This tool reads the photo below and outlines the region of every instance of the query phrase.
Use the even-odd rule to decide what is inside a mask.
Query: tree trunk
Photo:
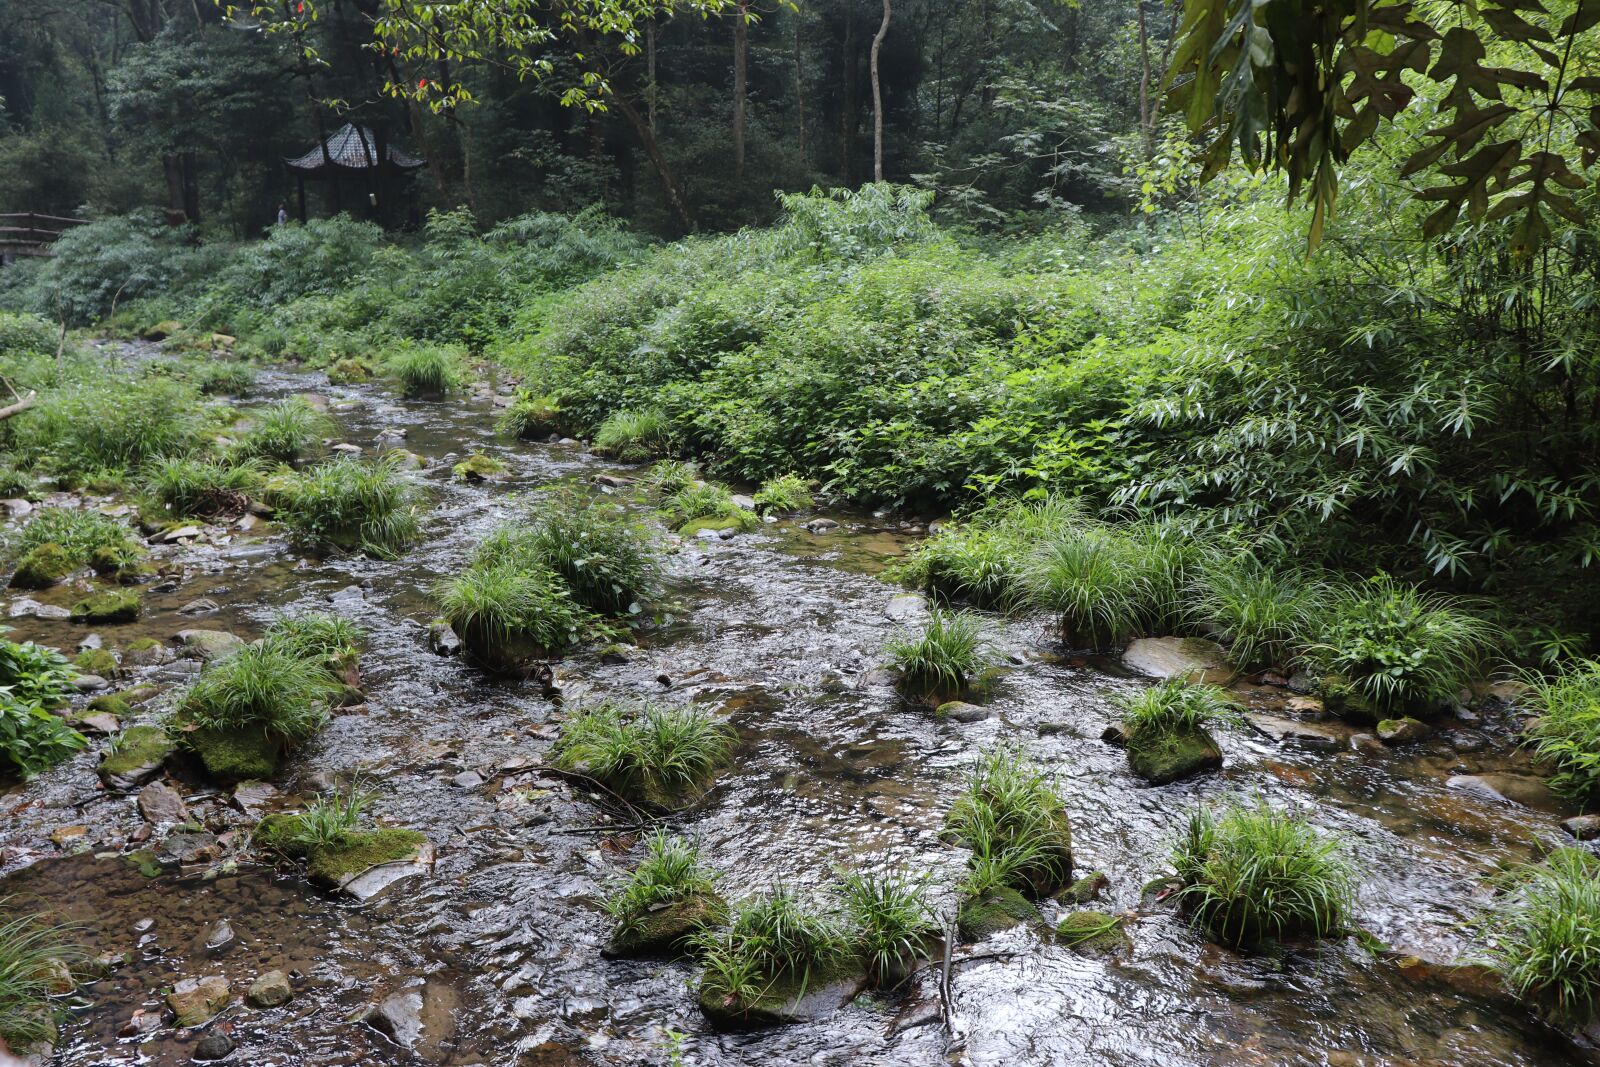
[[[881,47],[889,29],[891,18],[891,0],[882,0],[882,20],[872,42],[870,54],[870,74],[873,99],[874,143],[874,182],[884,182],[883,151],[883,122],[879,62]]]
[[[648,81],[646,97],[647,105],[648,125],[652,134],[657,133],[657,108],[658,92],[656,38],[656,23],[653,19],[646,24],[647,62]]]
[[[793,42],[796,110],[798,129],[798,146],[802,169],[809,170],[810,165],[807,144],[807,134],[801,42],[800,37],[800,17],[798,13],[793,16],[795,25]]]
[[[733,116],[733,142],[736,180],[743,180],[746,154],[746,111],[747,89],[748,26],[749,12],[747,0],[739,0],[734,22]]]
[[[851,185],[854,181],[854,137],[858,116],[859,104],[857,86],[857,63],[855,51],[856,29],[855,8],[851,2],[845,5],[845,29],[842,47],[843,99],[840,129],[840,178],[843,185]]]
[[[4,407],[0,407],[0,420],[4,420],[31,408],[36,404],[37,400],[36,392],[30,390],[26,395],[20,397],[16,402]]]
[[[168,192],[166,218],[169,225],[176,225],[185,218],[185,185],[181,157],[175,153],[162,155],[161,161]]]
[[[1144,159],[1148,163],[1154,156],[1153,129],[1154,122],[1150,107],[1151,59],[1144,0],[1135,0],[1141,68],[1139,87],[1139,126]]]
[[[644,119],[630,101],[620,94],[614,94],[610,101],[634,129],[647,156],[655,167],[666,192],[671,207],[689,232],[697,231],[697,223],[677,183],[670,166],[655,136]]]

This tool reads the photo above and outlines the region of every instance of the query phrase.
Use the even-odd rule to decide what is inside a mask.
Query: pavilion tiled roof
[[[320,145],[298,157],[284,160],[289,168],[312,172],[326,169],[330,161],[336,168],[360,171],[372,169],[376,164],[378,157],[377,141],[369,128],[348,123],[326,140],[326,154]],[[424,161],[407,153],[391,144],[385,147],[389,165],[400,170],[411,170],[423,167]]]

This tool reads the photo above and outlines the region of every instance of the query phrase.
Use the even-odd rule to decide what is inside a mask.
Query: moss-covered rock
[[[120,693],[98,695],[89,701],[86,708],[91,713],[105,713],[121,717],[127,716],[131,711],[131,707],[126,697]]]
[[[562,415],[553,398],[546,396],[524,396],[515,401],[502,418],[502,427],[514,430],[522,439],[535,440],[547,438],[554,434],[565,433]]]
[[[1201,727],[1179,730],[1139,730],[1126,737],[1126,751],[1129,764],[1134,773],[1154,785],[1163,785],[1223,767],[1222,752],[1212,736]]]
[[[417,831],[387,827],[371,831],[350,833],[337,845],[314,845],[306,854],[308,875],[314,880],[329,887],[338,887],[350,878],[382,864],[415,860],[427,843],[426,837]]]
[[[351,358],[337,360],[326,371],[329,382],[336,385],[361,383],[370,380],[373,375],[373,368],[363,361]]]
[[[1085,910],[1068,913],[1057,925],[1056,932],[1059,939],[1080,953],[1095,955],[1108,954],[1130,946],[1131,942],[1123,927],[1123,919],[1102,912]]]
[[[1109,880],[1103,872],[1093,871],[1081,877],[1055,895],[1054,899],[1063,904],[1083,905],[1098,898],[1102,892],[1109,887]]]
[[[703,929],[721,924],[728,915],[728,907],[724,899],[714,893],[699,893],[661,909],[647,913],[635,921],[620,926],[602,953],[611,958],[671,955],[681,949],[688,940]]]
[[[138,593],[130,589],[119,589],[91,595],[73,605],[71,611],[74,621],[96,624],[110,624],[131,622],[138,619],[142,610],[142,602]]]
[[[452,466],[452,474],[455,480],[469,482],[484,482],[502,477],[507,469],[503,462],[481,453],[475,453],[466,460]]]
[[[761,984],[764,990],[760,995],[746,999],[728,997],[709,987],[703,978],[697,993],[697,1002],[702,1012],[713,1025],[722,1029],[740,1029],[776,1026],[818,1017],[839,1009],[853,1000],[865,985],[865,976],[858,964],[850,961],[825,969],[814,969],[808,974],[783,974]]]
[[[131,789],[147,781],[155,775],[177,746],[174,740],[160,727],[145,725],[125,728],[109,748],[99,767],[100,776],[110,788],[121,790]]]
[[[1407,716],[1399,719],[1386,719],[1379,722],[1376,728],[1377,735],[1382,741],[1392,744],[1404,744],[1420,740],[1428,736],[1432,731],[1427,724],[1413,717]]]
[[[1374,725],[1383,717],[1350,683],[1343,675],[1332,674],[1323,676],[1317,680],[1314,689],[1315,694],[1323,699],[1325,708],[1330,712],[1348,721],[1365,725]]]
[[[273,813],[262,818],[251,831],[252,843],[258,847],[298,858],[304,857],[306,850],[296,839],[304,824],[302,813]]]
[[[164,320],[145,327],[140,334],[142,339],[148,341],[162,341],[175,334],[179,333],[183,328],[181,323],[175,320]]]
[[[73,660],[73,665],[82,673],[108,678],[114,677],[120,669],[116,658],[111,651],[103,648],[83,649]]]
[[[957,915],[958,932],[963,939],[969,941],[980,941],[994,934],[1020,925],[1036,923],[1040,918],[1037,910],[1017,889],[1003,888],[978,896],[969,896],[961,902]]]
[[[10,581],[11,587],[23,589],[42,589],[60,583],[78,568],[69,553],[53,541],[36,546],[20,559]]]
[[[232,730],[196,729],[185,733],[185,743],[199,758],[209,776],[219,783],[231,783],[254,779],[267,780],[275,774],[283,753],[282,743],[258,729]]]
[[[101,545],[92,550],[89,557],[89,565],[98,574],[127,584],[151,576],[155,571],[142,548],[130,542],[119,545]]]

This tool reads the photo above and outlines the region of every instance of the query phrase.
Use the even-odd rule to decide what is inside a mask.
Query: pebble
[[[234,1043],[228,1035],[218,1030],[206,1034],[196,1043],[193,1060],[197,1062],[206,1062],[224,1059],[235,1049]]]
[[[484,782],[483,776],[474,770],[468,770],[455,775],[451,780],[453,785],[466,789],[472,789],[481,786]]]

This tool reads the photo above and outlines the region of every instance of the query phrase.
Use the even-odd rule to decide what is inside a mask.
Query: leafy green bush
[[[672,441],[670,425],[664,413],[654,408],[635,411],[619,411],[607,417],[594,432],[594,448],[596,452],[627,462],[642,462],[659,457],[670,450]]]
[[[663,572],[662,551],[654,536],[619,506],[569,493],[556,493],[546,498],[530,515],[525,535],[515,537],[515,558],[552,569],[566,584],[575,602],[604,615],[639,614],[647,603],[660,595]]]
[[[933,607],[929,612],[921,634],[916,636],[901,636],[890,639],[885,647],[899,676],[898,686],[908,695],[952,698],[962,692],[972,678],[988,664],[988,655],[978,618],[967,612],[950,613]]]
[[[42,267],[28,297],[33,310],[52,318],[60,315],[73,325],[89,325],[110,313],[114,305],[166,290],[183,276],[187,258],[184,244],[189,232],[166,225],[154,212],[144,214],[108,217],[68,229],[52,246],[52,256]]]
[[[8,691],[16,700],[49,708],[63,704],[73,691],[72,682],[76,673],[64,656],[52,649],[29,642],[18,643],[0,638],[0,687]]]
[[[0,686],[0,767],[25,778],[31,778],[85,747],[86,739],[68,726],[62,718],[34,703],[19,699],[4,686]]]
[[[945,831],[973,851],[972,869],[968,877],[968,892],[977,896],[1002,886],[1043,895],[1071,880],[1072,852],[1070,824],[1064,801],[1051,781],[1018,747],[997,747],[982,754],[969,774],[964,788],[945,817]]]
[[[1321,672],[1336,677],[1372,707],[1385,711],[1418,708],[1454,701],[1493,648],[1500,631],[1474,612],[1474,605],[1458,598],[1425,592],[1381,574],[1362,583],[1334,588],[1329,599],[1329,618],[1318,639],[1307,647],[1306,656]]]
[[[447,349],[425,346],[408,346],[389,358],[386,365],[400,381],[404,395],[408,397],[441,397],[461,389],[462,377],[457,354]]]
[[[37,406],[9,430],[14,436],[14,451],[30,464],[77,482],[91,473],[115,469],[133,470],[154,457],[181,454],[192,448],[198,428],[199,398],[191,385],[168,378],[149,376],[132,380],[99,376],[43,393]]]
[[[622,795],[667,810],[683,807],[697,796],[731,755],[737,737],[730,726],[699,707],[667,708],[648,703],[634,708],[606,702],[577,713],[565,722],[554,751],[556,765],[566,770],[580,772],[605,783]]]
[[[1527,1001],[1561,1024],[1582,1025],[1592,1020],[1600,1003],[1600,859],[1576,847],[1553,850],[1541,863],[1521,865],[1511,870],[1504,880],[1505,895],[1486,913],[1481,924],[1490,963],[1513,994]]]
[[[396,457],[386,456],[370,461],[344,456],[279,480],[272,493],[277,517],[305,540],[347,551],[361,551],[380,558],[390,558],[418,536],[422,489],[405,473]]]
[[[1600,794],[1600,661],[1589,660],[1569,665],[1553,677],[1530,675],[1527,680],[1531,688],[1532,706],[1539,713],[1527,729],[1536,757],[1556,770],[1550,784],[1560,792],[1575,799],[1584,800]]]
[[[761,514],[790,513],[811,507],[814,502],[809,483],[798,475],[786,474],[770,479],[763,483],[753,498],[757,512]]]
[[[285,745],[302,741],[315,734],[327,720],[330,701],[335,694],[335,682],[323,664],[272,642],[246,647],[208,665],[182,695],[177,704],[176,717],[183,725],[225,733],[257,733]]]
[[[1304,819],[1271,809],[1261,802],[1251,806],[1238,805],[1226,809],[1220,817],[1204,807],[1192,814],[1172,857],[1181,886],[1178,898],[1189,911],[1193,922],[1219,943],[1247,948],[1301,934],[1320,938],[1332,935],[1346,923],[1355,904],[1355,872],[1335,840],[1318,834]]]
[[[234,454],[239,460],[260,459],[289,464],[319,449],[324,438],[334,431],[334,423],[328,416],[300,398],[290,398],[257,412],[252,416],[247,429],[234,446]]]
[[[220,460],[184,457],[160,460],[152,464],[146,473],[146,489],[157,502],[177,517],[205,517],[242,513],[263,484],[261,468],[252,461],[230,464]]]

